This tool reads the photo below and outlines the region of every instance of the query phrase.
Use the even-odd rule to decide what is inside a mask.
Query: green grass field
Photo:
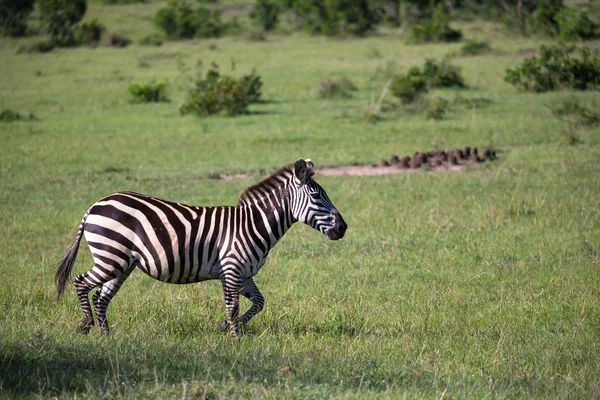
[[[467,38],[488,38],[495,50],[491,55],[455,58],[470,88],[463,90],[437,90],[434,94],[451,99],[457,96],[490,100],[485,107],[454,110],[441,122],[396,109],[372,125],[363,116],[371,98],[377,98],[386,82],[385,69],[404,71],[430,57],[440,58],[461,45],[405,46],[400,31],[386,29],[371,38],[337,40],[298,34],[269,36],[264,43],[238,37],[165,43],[160,47],[62,49],[46,54],[17,53],[17,47],[30,40],[0,39],[0,107],[36,115],[34,120],[0,124],[0,397],[11,398],[505,398],[598,398],[600,391],[600,128],[585,128],[577,145],[568,145],[564,124],[549,111],[566,93],[532,94],[519,92],[503,81],[504,70],[521,62],[524,50],[537,48],[542,41],[509,35],[499,26],[479,21],[458,24]],[[86,337],[74,332],[82,317],[73,286],[59,302],[53,284],[54,270],[88,205],[114,191],[131,190],[196,205],[235,204],[240,193],[260,176],[227,180],[209,179],[217,173],[269,172],[300,157],[312,157],[317,167],[374,162],[395,154],[469,146],[499,148],[499,160],[452,173],[420,172],[376,177],[317,177],[350,226],[343,241],[334,242],[305,226],[295,226],[275,249],[255,280],[266,298],[265,310],[250,322],[237,342],[214,329],[226,312],[218,281],[182,286],[162,284],[136,271],[109,306],[110,337],[102,337],[96,328]],[[178,109],[201,61],[205,68],[215,61],[223,72],[239,76],[255,69],[264,81],[264,103],[251,106],[251,114],[235,118],[180,116]],[[150,19],[160,2],[115,7],[92,2],[87,18],[97,16],[110,29],[137,39],[154,31]],[[171,103],[130,104],[127,88],[131,82],[169,79]],[[316,96],[321,79],[343,75],[360,88],[349,100],[324,100]],[[80,274],[91,267],[91,256],[84,241],[73,274]],[[574,94],[588,105],[598,99],[598,91]]]

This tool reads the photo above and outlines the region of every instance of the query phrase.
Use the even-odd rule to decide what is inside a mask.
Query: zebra
[[[226,320],[221,321],[216,328],[222,331],[228,329],[232,338],[239,337],[241,327],[263,309],[264,299],[253,279],[265,262],[269,252],[295,222],[300,221],[323,233],[331,240],[338,240],[344,237],[347,225],[342,216],[329,199],[325,191],[314,179],[314,163],[309,159],[299,159],[294,163],[284,166],[262,181],[246,189],[239,198],[237,206],[217,206],[207,207],[191,206],[132,192],[118,192],[102,198],[87,209],[82,218],[72,243],[57,266],[55,281],[59,299],[70,277],[81,239],[85,237],[94,261],[92,269],[76,277],[73,281],[84,317],[77,330],[86,335],[95,323],[88,295],[92,289],[98,288],[91,298],[101,333],[109,334],[106,310],[111,300],[136,266],[156,280],[176,284],[184,284],[216,279],[221,281],[226,310]],[[239,294],[251,300],[252,306],[239,318]]]

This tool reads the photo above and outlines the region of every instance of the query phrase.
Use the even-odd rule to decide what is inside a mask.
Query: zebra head
[[[331,240],[338,240],[344,237],[347,226],[342,216],[329,199],[324,189],[317,183],[312,178],[314,174],[314,165],[310,159],[300,159],[295,162],[293,170],[293,194],[291,198],[292,217],[296,220],[304,223],[324,234]]]

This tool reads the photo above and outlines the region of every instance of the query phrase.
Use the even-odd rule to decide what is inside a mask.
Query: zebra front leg
[[[228,324],[231,337],[235,339],[239,336],[241,327],[240,320],[238,317],[239,313],[239,295],[242,279],[234,275],[225,275],[221,278],[226,308],[226,315],[227,321],[224,329],[221,322],[218,326],[218,329],[224,331]]]
[[[252,278],[244,280],[242,288],[240,293],[247,298],[252,302],[252,306],[244,313],[240,319],[240,325],[243,326],[252,318],[262,310],[264,306],[264,297],[260,292]],[[228,325],[227,321],[222,321],[218,324],[217,329],[221,331],[225,331],[227,329]]]

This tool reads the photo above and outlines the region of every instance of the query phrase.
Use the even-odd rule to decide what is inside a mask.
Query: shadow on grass
[[[490,391],[488,378],[475,376],[463,377],[440,376],[434,371],[427,371],[417,366],[407,366],[365,355],[342,358],[336,350],[319,353],[301,349],[291,352],[269,340],[249,342],[260,335],[255,329],[247,329],[243,338],[238,342],[232,342],[228,337],[219,338],[208,332],[196,331],[196,336],[203,336],[207,341],[198,341],[188,335],[168,334],[172,339],[168,345],[144,338],[137,339],[90,336],[82,339],[71,334],[66,337],[67,344],[44,334],[41,330],[29,337],[9,343],[0,343],[0,395],[13,397],[81,395],[93,397],[137,397],[148,395],[163,397],[179,397],[182,382],[186,382],[193,397],[201,397],[202,389],[209,387],[229,397],[232,381],[240,394],[256,385],[282,393],[291,388],[302,391],[308,386],[330,388],[327,390],[382,392],[388,390],[391,385],[397,389],[412,391],[430,397],[446,389],[450,379],[458,382],[450,388],[459,391],[476,392],[482,389]],[[494,389],[505,388],[511,392],[528,393],[523,381],[494,380]],[[333,336],[348,337],[334,325],[318,328]]]
[[[367,388],[373,390],[384,390],[392,379],[398,386],[412,386],[416,384],[426,390],[432,387],[431,376],[421,373],[417,376],[400,368],[388,369],[372,360],[361,360],[357,363],[340,362],[333,355],[305,354],[282,354],[282,348],[270,346],[249,348],[225,338],[213,342],[213,346],[200,348],[185,346],[186,339],[173,336],[173,345],[167,346],[135,340],[99,340],[90,336],[89,344],[74,337],[73,344],[66,344],[39,332],[19,341],[0,344],[0,393],[12,397],[27,397],[33,395],[50,396],[70,394],[107,395],[140,395],[147,391],[168,390],[191,377],[198,377],[192,380],[197,386],[203,382],[219,387],[227,386],[233,378],[237,383],[251,385],[258,381],[264,387],[282,389],[291,384],[297,387],[308,385],[323,385],[339,387],[341,377],[344,383],[342,389]],[[252,331],[245,334],[256,335]],[[332,370],[337,372],[332,376]]]

